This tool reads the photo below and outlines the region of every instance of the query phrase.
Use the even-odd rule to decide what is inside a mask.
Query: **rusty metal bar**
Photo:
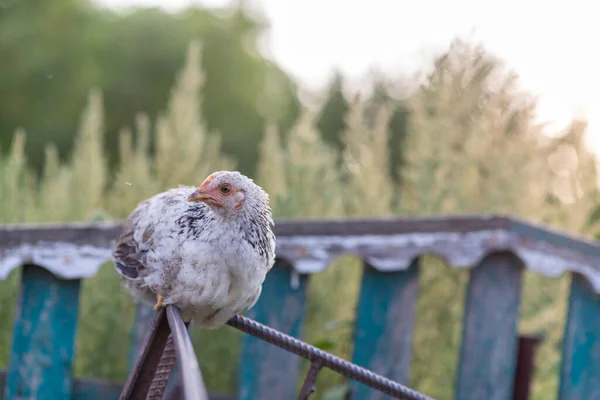
[[[122,400],[146,400],[150,387],[157,369],[168,339],[170,331],[167,319],[166,312],[163,307],[156,315],[151,325],[142,347],[141,352],[134,365],[129,375],[119,399]]]
[[[140,354],[135,363],[119,398],[121,400],[137,400],[162,399],[171,372],[175,363],[176,358],[179,358],[182,368],[184,398],[190,400],[207,400],[208,396],[201,376],[199,367],[187,329],[188,323],[184,323],[178,309],[174,306],[170,305],[158,311],[151,324],[150,329],[144,341]]]
[[[312,361],[316,360],[320,360],[323,366],[366,385],[381,392],[389,395],[396,399],[411,400],[433,400],[433,399],[391,380],[333,355],[308,344],[276,330],[240,315],[235,315],[226,323],[235,328],[302,357]]]
[[[203,383],[199,365],[194,350],[187,328],[183,321],[179,310],[175,306],[169,305],[167,311],[168,322],[172,332],[176,353],[181,366],[180,370],[182,375],[184,398],[191,400],[208,400],[208,395]]]
[[[513,400],[528,400],[530,397],[530,389],[535,367],[535,356],[539,345],[543,342],[544,338],[542,335],[535,335],[533,336],[520,336],[519,338],[517,362],[513,388]]]
[[[180,361],[184,398],[188,400],[208,400],[208,395],[204,385],[199,366],[187,328],[178,309],[172,304],[158,311],[153,321],[139,356],[134,365],[121,394],[120,400],[146,400],[148,396],[161,360],[172,366],[175,359],[171,354],[163,354],[170,336],[175,347],[175,352]],[[434,400],[426,396],[382,376],[372,372],[262,324],[237,314],[227,322],[230,326],[305,358],[311,360],[311,367],[299,396],[300,400],[307,400],[314,390],[314,384],[321,368],[325,367],[398,399],[411,400]],[[154,398],[159,398],[167,384],[156,386],[157,391],[152,394]],[[171,371],[162,371],[158,380],[166,382]]]
[[[158,367],[150,386],[146,400],[162,400],[172,371],[176,361],[175,347],[172,334],[170,334],[166,345],[158,365]]]
[[[308,372],[303,385],[298,396],[298,400],[308,400],[309,396],[315,391],[315,385],[317,378],[318,374],[322,367],[322,360],[317,359],[312,361],[311,360],[311,365]]]

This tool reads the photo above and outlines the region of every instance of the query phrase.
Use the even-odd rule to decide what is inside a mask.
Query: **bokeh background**
[[[121,220],[145,197],[179,184],[197,185],[211,170],[235,168],[252,177],[270,193],[275,217],[297,218],[503,212],[590,237],[597,235],[598,179],[597,172],[600,66],[592,39],[600,36],[600,24],[592,25],[591,2],[558,3],[426,0],[409,5],[390,1],[278,0],[191,3],[183,1],[58,0],[43,2],[0,0],[0,223]],[[433,256],[423,260],[410,386],[440,400],[451,399],[460,340],[466,272],[449,268]],[[77,343],[76,374],[120,381],[125,379],[134,302],[121,288],[110,262],[95,277],[84,282]],[[311,280],[305,340],[345,358],[351,357],[354,309],[360,277],[360,261],[345,255]],[[533,391],[535,399],[555,399],[569,276],[550,279],[526,272],[519,331],[546,335],[538,360]],[[208,388],[230,394],[236,389],[240,334],[226,326],[210,333],[195,328],[193,336]],[[0,283],[0,368],[7,366],[19,270]],[[340,399],[346,383],[334,373],[322,372],[316,399]]]

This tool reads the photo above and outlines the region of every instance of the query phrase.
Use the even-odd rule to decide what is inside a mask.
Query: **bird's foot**
[[[164,297],[160,295],[158,295],[156,296],[157,300],[156,304],[153,306],[153,310],[155,311],[159,311],[163,306]]]

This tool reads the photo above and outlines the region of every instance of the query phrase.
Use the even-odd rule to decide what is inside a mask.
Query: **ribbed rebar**
[[[202,377],[200,369],[189,334],[187,330],[188,323],[184,323],[178,308],[170,304],[167,308],[167,313],[168,321],[174,341],[175,349],[177,356],[180,361],[180,372],[182,376],[182,380],[184,396],[185,400],[208,400],[209,398]]]
[[[154,376],[159,364],[169,336],[170,330],[165,309],[161,309],[156,314],[151,324],[148,332],[144,340],[140,354],[136,360],[126,382],[119,398],[121,400],[146,400],[148,395],[148,391],[153,380]]]
[[[172,334],[170,334],[168,338],[167,343],[161,357],[156,371],[148,391],[147,400],[161,400],[166,389],[171,371],[173,370],[176,360],[175,344],[174,343]]]
[[[208,399],[198,364],[188,332],[178,309],[171,305],[157,313],[146,338],[140,356],[136,361],[120,397],[121,400],[161,400],[166,388],[169,376],[174,366],[176,357],[183,363],[181,369],[184,398],[198,400]],[[434,400],[426,396],[389,379],[333,355],[276,330],[245,317],[237,315],[228,320],[228,325],[311,361],[311,367],[300,394],[301,399],[307,399],[313,391],[315,381],[321,367],[325,367],[397,399],[410,400]]]
[[[333,355],[283,333],[240,315],[235,315],[226,323],[231,326],[242,331],[279,347],[309,360],[313,360],[320,359],[324,366],[347,377],[362,383],[374,389],[398,399],[409,400],[433,400],[433,399],[391,380]]]

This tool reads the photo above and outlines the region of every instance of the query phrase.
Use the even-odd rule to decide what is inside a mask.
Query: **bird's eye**
[[[231,189],[230,185],[226,185],[228,184],[221,186],[220,192],[224,195],[229,195],[231,193]]]

